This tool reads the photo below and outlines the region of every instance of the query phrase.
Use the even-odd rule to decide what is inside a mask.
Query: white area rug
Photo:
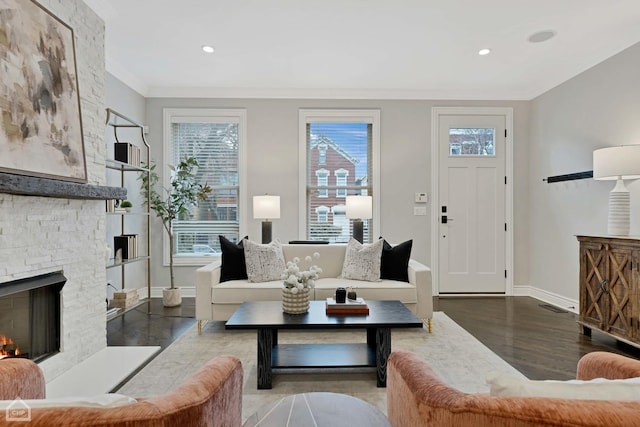
[[[373,404],[386,414],[386,388],[376,388],[376,372],[344,373],[289,373],[274,375],[272,390],[257,390],[256,351],[257,353],[256,331],[232,331],[224,329],[224,322],[210,322],[205,325],[201,336],[197,336],[197,326],[193,326],[118,391],[129,396],[142,397],[162,394],[173,389],[186,377],[216,355],[231,354],[241,359],[244,368],[243,416],[244,421],[261,406],[291,394],[319,391],[349,394]],[[484,376],[490,371],[499,371],[525,377],[443,313],[435,311],[433,319],[433,333],[429,334],[426,329],[392,329],[392,350],[409,350],[420,354],[433,368],[445,382],[462,391],[470,393],[488,391]],[[366,342],[366,331],[324,332],[279,331],[278,343],[351,342]]]

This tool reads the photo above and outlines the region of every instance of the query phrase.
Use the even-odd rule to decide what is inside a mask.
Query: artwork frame
[[[35,0],[3,0],[3,6],[0,10],[0,30],[5,31],[0,36],[5,42],[0,44],[0,67],[3,71],[3,77],[0,81],[0,172],[48,178],[81,183],[87,183],[87,174],[75,45],[75,36],[72,28]]]

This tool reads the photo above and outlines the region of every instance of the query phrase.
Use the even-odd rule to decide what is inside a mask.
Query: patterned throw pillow
[[[279,280],[286,266],[281,244],[277,239],[268,244],[261,244],[248,240],[243,240],[245,258],[248,280],[255,283]]]
[[[348,279],[368,281],[380,281],[381,263],[381,257],[384,240],[381,239],[372,244],[362,244],[351,237],[346,249],[344,262],[342,271],[341,278]]]

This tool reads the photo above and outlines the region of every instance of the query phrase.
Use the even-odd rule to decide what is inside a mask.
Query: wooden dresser
[[[638,289],[640,285],[640,237],[617,237],[577,236],[580,246],[580,262],[579,285],[580,296],[579,309],[579,321],[584,335],[591,335],[591,330],[596,329],[619,340],[635,346],[640,346],[640,329],[639,325],[640,295]]]

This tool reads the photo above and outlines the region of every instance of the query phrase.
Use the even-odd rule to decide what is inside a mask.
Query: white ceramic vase
[[[309,289],[307,288],[300,290],[296,293],[292,293],[290,288],[283,287],[282,292],[282,309],[284,313],[289,314],[303,314],[308,312],[309,308]]]

